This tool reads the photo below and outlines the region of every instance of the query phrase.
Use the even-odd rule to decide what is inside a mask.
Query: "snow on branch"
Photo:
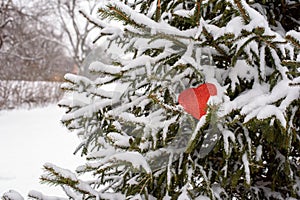
[[[40,192],[33,190],[32,190],[28,193],[28,197],[33,198],[31,199],[42,200],[68,200],[68,198],[62,198],[53,196],[49,196],[45,195]]]
[[[9,190],[9,191],[3,194],[2,198],[5,200],[24,200],[24,199],[17,191],[13,190]]]
[[[69,170],[61,168],[50,163],[46,163],[44,166],[44,170],[45,169],[47,174],[43,174],[41,177],[41,181],[48,183],[57,184],[68,185],[76,191],[92,195],[93,196],[97,198],[95,199],[100,199],[101,195],[101,193],[97,192],[92,186],[87,183],[86,182],[79,179],[77,177],[74,173]],[[39,193],[37,193],[33,192],[33,195],[39,197]]]
[[[89,67],[89,70],[93,72],[100,72],[109,74],[113,74],[114,75],[120,73],[122,69],[120,68],[122,67],[112,65],[108,65],[103,63],[99,61],[94,61],[96,62],[91,63]]]
[[[235,99],[227,103],[225,107],[225,113],[231,112],[233,110],[241,109],[242,114],[246,115],[245,122],[247,122],[251,119],[255,117],[261,119],[265,119],[274,116],[280,121],[282,126],[286,128],[286,122],[284,114],[286,109],[295,99],[299,98],[300,94],[300,88],[296,87],[292,87],[289,85],[290,81],[288,80],[281,80],[268,94],[268,88],[265,84],[260,86],[258,85],[252,89],[245,92]],[[281,100],[282,100],[278,107],[272,104]]]
[[[101,29],[100,34],[93,42],[94,43],[102,37],[102,36],[109,35],[111,36],[111,39],[115,38],[123,34],[123,32],[122,28],[115,26],[109,25],[103,21],[98,19],[93,16],[89,14],[85,11],[83,10],[78,11],[92,24]]]
[[[186,38],[191,38],[195,35],[196,29],[194,29],[186,31],[181,31],[174,27],[163,21],[159,22],[156,22],[152,20],[148,17],[143,14],[137,12],[133,10],[133,9],[121,2],[113,0],[109,1],[107,1],[101,5],[100,9],[106,10],[108,9],[111,11],[116,12],[124,17],[128,16],[128,20],[132,20],[132,23],[134,23],[140,27],[144,29],[149,29],[150,34],[155,34],[162,33],[168,35],[175,35],[180,36]]]
[[[292,30],[286,33],[286,39],[292,42],[292,44],[296,46],[298,48],[300,48],[300,33],[296,31]]]
[[[142,169],[145,170],[146,173],[151,174],[152,171],[146,160],[144,156],[137,152],[123,152],[121,153],[117,153],[111,156],[110,158],[113,162],[114,160],[118,161],[122,161],[130,164],[134,168],[138,170]]]

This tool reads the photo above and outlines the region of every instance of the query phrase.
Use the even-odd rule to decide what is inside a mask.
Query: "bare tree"
[[[6,16],[7,11],[9,3],[10,2],[6,2],[2,1],[1,4],[0,17],[1,15],[0,22],[0,50],[3,44],[3,38],[4,36],[2,35],[2,31],[8,23],[12,21],[12,18]]]
[[[62,44],[63,36],[60,30],[55,27],[49,20],[53,20],[52,12],[49,8],[49,3],[41,1],[34,2],[30,5],[17,4],[10,0],[1,0],[0,7],[0,46],[0,61],[2,64],[0,67],[0,79],[13,80],[50,80],[59,73],[64,74],[64,72],[72,70],[73,65],[71,60],[66,53],[66,45]]]
[[[97,29],[95,25],[87,21],[80,13],[81,9],[87,10],[90,14],[97,12],[96,1],[94,0],[69,0],[71,1],[65,0],[55,0],[55,4],[56,8],[55,10],[60,22],[61,27],[68,41],[69,51],[76,64],[81,70],[85,69],[80,68],[82,63],[90,51],[93,44],[93,39],[95,39]]]

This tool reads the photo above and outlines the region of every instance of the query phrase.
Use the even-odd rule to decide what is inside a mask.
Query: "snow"
[[[91,117],[93,115],[93,111],[96,110],[100,110],[104,107],[113,103],[114,102],[108,99],[105,99],[100,102],[92,103],[89,105],[85,107],[83,107],[77,110],[72,113],[67,114],[62,117],[63,122],[64,121],[68,121],[74,119],[82,117],[80,116]]]
[[[225,198],[221,196],[224,194],[226,194],[226,193],[225,189],[220,186],[220,185],[215,183],[215,184],[212,185],[212,189],[215,197],[217,199],[223,199]]]
[[[45,194],[63,196],[65,195],[59,187],[39,184],[39,178],[43,173],[42,167],[45,163],[50,162],[72,170],[85,161],[78,155],[73,155],[73,151],[79,142],[76,135],[69,133],[67,129],[60,123],[60,119],[65,111],[54,104],[44,108],[38,108],[31,110],[22,110],[0,111],[0,184],[0,196],[12,189],[18,192],[25,198],[30,190],[36,190]]]
[[[187,200],[191,198],[189,197],[188,192],[187,185],[186,185],[182,187],[184,188],[181,189],[181,193],[178,198],[178,200]]]
[[[30,197],[38,199],[42,199],[53,200],[67,200],[67,198],[61,198],[48,196],[44,195],[40,192],[36,191],[30,191]]]
[[[286,121],[285,117],[282,112],[279,108],[273,105],[267,105],[263,107],[262,107],[257,114],[257,119],[263,119],[261,120],[268,118],[272,116],[276,116],[276,117],[281,123],[285,128],[286,122]]]
[[[20,200],[24,200],[24,198],[16,191],[14,190],[10,190],[3,195],[5,197],[3,198],[9,199]]]
[[[156,10],[157,0],[153,0],[155,1],[150,5],[150,8],[148,12],[147,17],[151,18],[154,14]]]
[[[150,32],[153,34],[157,34],[159,33],[172,35],[176,35],[184,37],[188,37],[193,35],[195,31],[193,29],[185,31],[181,31],[163,21],[162,21],[158,23],[150,19],[146,16],[140,13],[136,12],[132,9],[121,2],[113,0],[106,1],[102,0],[103,4],[99,7],[105,9],[106,9],[105,5],[110,5],[120,9],[127,15],[138,25],[142,27],[145,27],[150,28]]]
[[[232,139],[230,140],[234,142],[235,142],[235,138],[234,133],[228,130],[226,130],[222,131],[222,132],[224,143],[224,149],[227,155],[229,154],[229,142],[228,138]]]
[[[210,198],[206,196],[201,195],[199,196],[194,200],[210,200]]]
[[[227,24],[225,28],[225,32],[228,33],[238,33],[240,32],[242,27],[243,27],[243,19],[240,17],[236,17],[234,18],[230,21]],[[220,36],[224,34],[222,32],[222,34]]]
[[[297,40],[297,42],[299,42],[300,44],[300,33],[294,30],[289,30],[291,31],[287,32],[287,34],[285,35],[290,36]]]
[[[187,148],[189,148],[194,140],[196,139],[199,133],[200,128],[206,123],[206,119],[205,117],[201,117],[199,121],[196,126],[195,130],[194,130],[192,135],[190,139],[189,140],[189,144],[188,142]]]
[[[111,132],[108,134],[108,138],[109,138],[113,141],[115,145],[125,147],[130,147],[130,143],[129,142],[131,138],[132,140],[132,137],[126,135],[122,135],[119,133],[115,132]]]
[[[66,179],[69,179],[76,182],[77,180],[77,178],[75,174],[69,170],[67,169],[63,169],[51,163],[46,163],[45,162],[44,167],[48,169],[52,169],[60,176]],[[44,178],[44,175],[43,176]]]
[[[257,75],[257,70],[248,64],[247,63],[245,60],[238,60],[235,65],[234,68],[231,69],[229,74],[229,78],[230,78],[232,83],[231,84],[232,90],[235,90],[236,85],[239,84],[238,76],[239,77],[244,80],[251,81],[254,77],[256,81],[257,80],[258,74]]]
[[[283,115],[283,111],[290,103],[293,99],[295,99],[299,98],[300,93],[300,89],[296,87],[290,87],[289,84],[290,81],[286,80],[282,80],[275,86],[270,94],[252,97],[252,102],[247,105],[245,105],[242,109],[241,113],[246,114],[248,114],[244,121],[247,121],[251,119],[251,118],[256,116],[260,119],[265,119],[271,116],[276,116],[281,123],[284,128],[286,125],[286,121],[284,116]],[[277,107],[273,105],[269,105],[270,103],[275,102],[284,98],[286,99],[281,102],[280,107]],[[248,95],[248,98],[251,99],[250,95]]]
[[[242,157],[242,159],[244,166],[246,181],[247,184],[250,185],[251,178],[250,177],[250,170],[249,163],[247,155],[247,153],[244,153]]]
[[[261,159],[262,155],[262,145],[259,145],[256,150],[256,161],[260,161],[262,158]]]
[[[183,10],[185,9],[177,10],[175,11],[174,14],[182,17],[188,17],[186,18],[193,16],[193,15],[195,12],[195,8],[194,8],[190,10]]]
[[[138,169],[143,169],[149,174],[152,172],[150,167],[145,159],[140,153],[136,152],[121,152],[123,153],[118,153],[113,155],[111,158],[113,160],[115,160],[127,162],[132,165],[133,168]]]
[[[266,46],[265,45],[261,45],[263,46],[260,48],[260,55],[259,53],[260,57],[260,63],[259,67],[260,71],[260,74],[263,80],[267,79],[266,78],[266,69],[265,54],[265,50]]]
[[[271,49],[271,53],[275,63],[275,65],[278,71],[280,72],[283,79],[287,79],[287,78],[286,74],[290,71],[286,68],[288,67],[283,67],[281,64],[281,60],[277,54],[277,52],[273,49]]]
[[[81,85],[82,82],[85,86],[92,84],[91,83],[91,81],[87,78],[83,76],[76,75],[74,74],[69,73],[65,75],[64,78],[69,81],[73,83],[76,83],[77,85]],[[63,89],[64,85],[65,84],[66,84],[65,82],[62,86]]]
[[[93,71],[98,72],[102,72],[112,74],[117,74],[121,72],[121,67],[117,66],[109,65],[103,63],[99,61],[94,61],[96,62],[91,63],[89,67],[90,70]]]

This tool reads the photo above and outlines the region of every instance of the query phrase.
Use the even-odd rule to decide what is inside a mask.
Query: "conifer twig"
[[[157,2],[156,16],[156,21],[158,22],[160,20],[161,16],[161,1],[159,0]]]
[[[286,38],[288,40],[295,46],[298,48],[300,48],[300,42],[296,40],[293,36],[289,35],[287,35]]]
[[[249,23],[250,20],[249,17],[246,12],[241,2],[241,0],[234,0],[234,2],[237,6],[240,12],[240,13],[247,24],[248,23]]]
[[[201,13],[201,8],[202,0],[197,0],[196,9],[195,17],[196,21],[196,24],[199,25],[200,23],[199,24]]]
[[[102,29],[105,28],[104,26],[96,22],[92,19],[84,12],[81,10],[79,10],[79,12],[82,16],[88,20],[88,22],[89,22],[97,27],[102,28]]]

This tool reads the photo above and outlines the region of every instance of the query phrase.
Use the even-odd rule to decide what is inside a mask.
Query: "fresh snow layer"
[[[42,167],[45,163],[49,162],[61,167],[73,170],[78,166],[85,162],[79,155],[73,155],[73,151],[76,147],[79,141],[76,135],[70,132],[60,123],[60,119],[64,113],[64,110],[55,105],[52,105],[47,107],[30,110],[22,110],[0,111],[0,196],[11,190],[18,191],[26,200],[29,190],[36,190],[48,195],[52,195],[65,196],[60,187],[51,186],[40,183],[39,178],[43,173]]]

